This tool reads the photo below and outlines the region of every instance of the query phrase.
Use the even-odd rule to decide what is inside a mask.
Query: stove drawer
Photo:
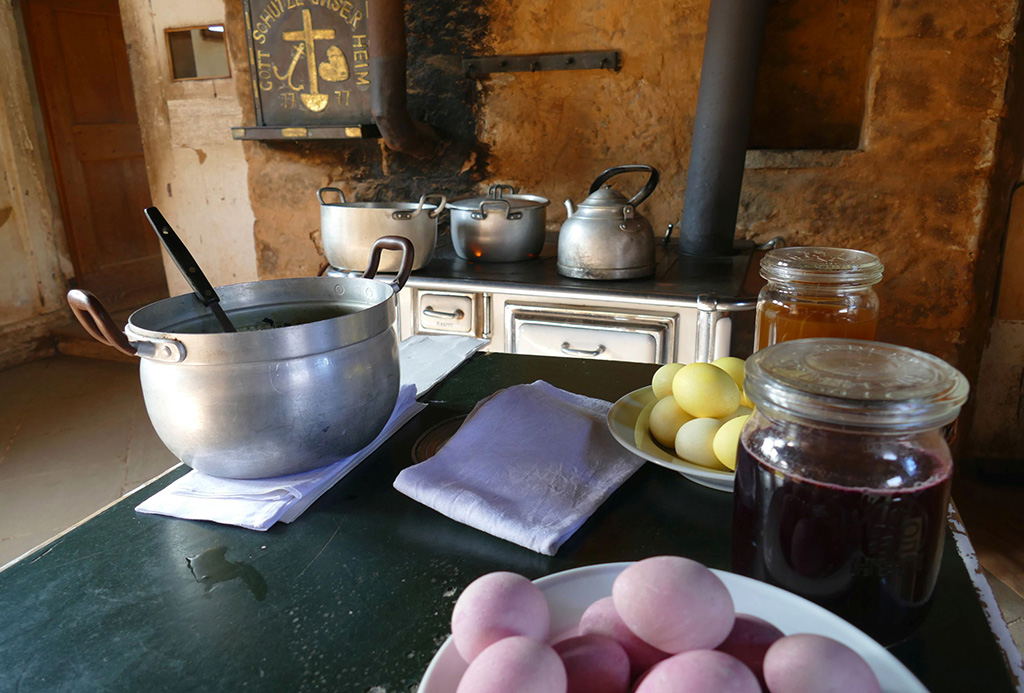
[[[589,311],[571,308],[506,305],[506,337],[505,350],[512,353],[628,361],[656,364],[670,361],[674,338],[676,318],[672,315],[635,314],[618,311]]]
[[[416,295],[416,308],[415,312],[416,332],[427,332],[461,334],[475,334],[475,315],[473,295],[450,292],[418,291]]]

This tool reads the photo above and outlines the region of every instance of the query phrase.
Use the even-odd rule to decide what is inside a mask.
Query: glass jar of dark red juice
[[[745,391],[756,407],[741,434],[736,469],[733,524],[733,570],[777,585],[826,607],[885,644],[897,641],[914,632],[926,613],[938,573],[947,519],[952,459],[941,428],[955,419],[968,393],[965,377],[939,358],[909,348],[861,340],[824,338],[789,341],[758,351],[746,361]]]

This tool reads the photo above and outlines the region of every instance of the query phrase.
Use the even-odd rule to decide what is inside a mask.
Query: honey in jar
[[[872,287],[882,279],[883,265],[875,255],[864,251],[840,248],[793,247],[771,250],[761,261],[761,274],[767,281],[757,300],[754,351],[781,342],[805,338],[828,337],[869,340],[875,339],[878,320],[878,298]]]

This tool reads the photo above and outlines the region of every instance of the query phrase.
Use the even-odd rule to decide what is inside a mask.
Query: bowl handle
[[[73,289],[66,294],[68,302],[76,318],[89,335],[101,343],[111,346],[125,354],[131,356],[137,355],[137,349],[116,326],[108,312],[96,296],[87,291]]]
[[[395,293],[402,289],[411,275],[414,258],[414,245],[409,239],[398,236],[384,236],[377,239],[372,245],[368,267],[364,273],[362,278],[371,279],[375,277],[383,250],[393,250],[402,252],[401,263],[396,278],[391,284]]]

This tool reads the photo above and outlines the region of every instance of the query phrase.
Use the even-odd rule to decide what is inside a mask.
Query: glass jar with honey
[[[793,247],[772,250],[761,259],[761,275],[768,282],[759,295],[756,310],[754,351],[776,343],[803,338],[830,337],[871,340],[875,337],[878,320],[878,298],[872,287],[881,280],[884,267],[876,256],[864,251],[840,248]]]

